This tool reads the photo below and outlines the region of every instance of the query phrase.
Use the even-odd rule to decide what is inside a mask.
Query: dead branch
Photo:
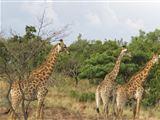
[[[42,30],[46,28],[47,27],[53,23],[51,22],[46,21],[46,11],[44,8],[44,10],[41,17],[37,17],[37,20],[39,24],[37,28],[38,29],[37,36],[42,36],[46,33],[44,31],[42,34]]]

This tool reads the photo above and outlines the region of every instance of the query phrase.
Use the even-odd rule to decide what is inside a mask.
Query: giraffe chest
[[[143,87],[141,86],[132,86],[128,88],[127,93],[128,98],[132,99],[133,98],[138,99],[136,98],[142,97],[143,91]]]

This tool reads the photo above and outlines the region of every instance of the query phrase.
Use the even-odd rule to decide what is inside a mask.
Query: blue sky
[[[90,2],[53,2],[45,0],[38,0],[41,2],[32,2],[32,0],[28,0],[23,2],[19,0],[20,2],[13,0],[6,0],[1,3],[1,29],[5,34],[9,34],[10,29],[12,29],[18,33],[23,35],[24,31],[25,25],[32,25],[37,26],[38,24],[37,17],[40,17],[45,9],[46,11],[46,20],[53,23],[46,29],[48,30],[52,29],[57,30],[68,24],[71,24],[69,29],[70,35],[64,39],[69,43],[74,41],[79,33],[82,33],[83,37],[91,40],[94,39],[98,39],[102,40],[107,39],[115,39],[115,38],[119,39],[123,38],[124,40],[129,42],[131,40],[131,36],[134,36],[138,34],[138,30],[141,29],[147,32],[152,31],[157,28],[160,28],[160,17],[159,13],[160,9],[160,2],[130,2],[123,0],[123,2],[91,2],[91,0],[87,0]],[[73,0],[71,1],[77,1]]]

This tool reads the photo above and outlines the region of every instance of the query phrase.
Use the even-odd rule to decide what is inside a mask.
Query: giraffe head
[[[131,53],[127,51],[129,50],[128,49],[124,47],[122,47],[121,54],[120,52],[121,56],[127,55],[125,56],[127,56],[131,57]]]
[[[160,55],[156,54],[153,54],[152,61],[154,63],[158,63],[158,59],[160,58]]]
[[[121,54],[123,54],[127,52],[127,48],[123,47],[122,46]]]
[[[67,53],[68,55],[69,53],[69,51],[67,49],[66,43],[65,45],[62,39],[58,40],[60,41],[58,44],[58,52],[63,52],[63,51]]]

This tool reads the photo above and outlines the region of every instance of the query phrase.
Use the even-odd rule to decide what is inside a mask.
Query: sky
[[[153,31],[160,28],[160,17],[159,13],[160,9],[160,1],[154,0],[151,1],[147,0],[141,2],[132,0],[133,1],[127,0],[113,0],[109,2],[105,1],[106,0],[101,1],[91,0],[71,0],[73,1],[65,0],[58,0],[54,2],[51,0],[40,0],[36,1],[30,0],[1,0],[0,5],[1,5],[0,14],[1,19],[0,20],[0,25],[1,31],[3,31],[6,35],[10,35],[10,30],[16,31],[17,34],[23,35],[25,26],[28,25],[38,26],[38,22],[37,18],[40,18],[45,10],[46,16],[46,22],[51,23],[46,29],[55,31],[59,30],[65,26],[69,24],[69,27],[67,31],[70,34],[65,38],[68,44],[69,44],[76,40],[79,33],[81,33],[83,38],[91,40],[118,39],[123,38],[124,41],[131,42],[131,36],[135,36],[138,35],[140,29],[146,31],[146,32]]]

